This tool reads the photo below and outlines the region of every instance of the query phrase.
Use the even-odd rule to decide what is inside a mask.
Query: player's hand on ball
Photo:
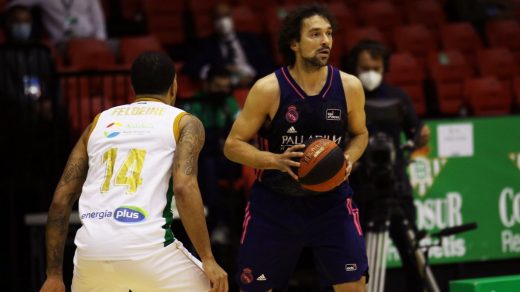
[[[203,261],[203,269],[211,284],[211,292],[227,292],[229,288],[228,285],[228,276],[226,272],[218,265],[214,259]]]
[[[40,292],[64,292],[66,291],[64,283],[61,277],[48,277],[40,290]]]
[[[278,155],[278,159],[276,163],[277,165],[276,169],[277,169],[283,172],[286,172],[292,177],[296,180],[298,180],[298,176],[293,171],[292,167],[296,167],[296,168],[300,167],[299,159],[305,154],[300,151],[306,147],[304,144],[299,144],[293,146],[286,149],[284,153]]]

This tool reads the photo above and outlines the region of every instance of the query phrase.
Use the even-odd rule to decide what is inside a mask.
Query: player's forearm
[[[229,138],[226,141],[224,148],[224,153],[227,158],[234,162],[255,168],[260,169],[272,169],[276,167],[275,160],[276,154],[266,151],[262,151],[258,149],[252,145],[246,142],[237,139]]]
[[[361,134],[353,136],[350,140],[346,148],[345,153],[345,154],[349,155],[349,159],[352,164],[353,164],[361,157],[367,146],[368,142],[368,132],[366,132]]]
[[[62,176],[58,184],[48,213],[48,217],[46,227],[47,267],[47,274],[49,277],[54,276],[61,276],[63,272],[62,269],[64,246],[68,230],[69,219],[73,204],[79,198],[88,170],[88,164],[84,150],[84,145],[80,140],[75,147],[68,160]]]
[[[63,261],[64,247],[68,231],[68,227],[71,207],[53,202],[50,207],[48,214],[46,229],[46,248],[47,268],[46,272],[48,277],[57,276],[61,277],[63,273]]]
[[[186,185],[181,185],[175,186],[174,193],[175,195],[176,205],[180,215],[182,223],[190,239],[202,261],[208,260],[213,258],[210,243],[207,226],[205,220],[204,209],[199,189],[195,182],[192,182]]]

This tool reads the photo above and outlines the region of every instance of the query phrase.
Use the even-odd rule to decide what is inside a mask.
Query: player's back
[[[79,202],[79,214],[83,225],[76,235],[75,242],[81,257],[95,259],[131,259],[138,258],[173,241],[173,236],[170,226],[172,219],[171,204],[173,192],[169,190],[174,153],[178,136],[178,123],[185,112],[157,100],[147,99],[140,99],[134,103],[112,108],[101,113],[93,124],[87,145],[89,161],[89,169]]]

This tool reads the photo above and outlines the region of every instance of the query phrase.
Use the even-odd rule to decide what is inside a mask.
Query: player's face
[[[333,41],[332,36],[332,28],[330,22],[325,18],[315,14],[314,16],[304,19],[302,24],[300,40],[293,43],[292,47],[298,57],[298,54],[304,62],[314,67],[321,67],[327,65],[329,59]]]

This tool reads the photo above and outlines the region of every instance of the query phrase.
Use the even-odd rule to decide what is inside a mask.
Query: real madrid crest
[[[299,114],[296,106],[292,105],[288,107],[285,116],[286,120],[290,123],[295,123],[297,120],[298,122]]]

